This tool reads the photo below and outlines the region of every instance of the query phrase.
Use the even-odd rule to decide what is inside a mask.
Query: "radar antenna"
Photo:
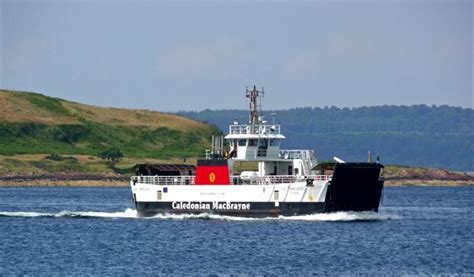
[[[262,109],[262,99],[264,95],[264,88],[260,91],[257,90],[255,85],[254,84],[253,90],[249,90],[246,86],[246,97],[250,99],[249,110],[250,110],[249,121],[250,125],[251,123],[251,128],[250,133],[253,134],[255,133],[255,127],[256,125],[261,123],[260,121],[264,119],[261,117]]]

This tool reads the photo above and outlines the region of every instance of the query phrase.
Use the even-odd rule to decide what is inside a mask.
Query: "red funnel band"
[[[230,179],[228,166],[226,160],[216,160],[219,162],[211,162],[214,160],[203,160],[203,162],[199,161],[197,166],[196,171],[195,185],[230,185]]]

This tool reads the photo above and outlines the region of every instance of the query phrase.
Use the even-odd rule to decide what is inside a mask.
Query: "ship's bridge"
[[[281,140],[286,138],[280,132],[280,125],[253,124],[234,124],[229,126],[229,134],[224,138],[229,141],[230,149],[230,157],[236,160],[270,160],[279,159],[280,149],[280,144]]]
[[[245,171],[240,174],[252,174],[260,176],[265,176],[269,175],[280,176],[286,175],[291,176],[297,176],[312,175],[311,169],[316,162],[314,152],[310,150],[280,150],[281,140],[285,139],[285,136],[281,134],[281,129],[280,125],[275,123],[276,112],[271,114],[273,118],[272,124],[268,124],[264,119],[261,102],[264,94],[263,89],[259,92],[254,85],[253,91],[246,89],[246,97],[249,98],[249,119],[248,124],[240,124],[236,118],[229,127],[228,135],[224,137],[229,143],[229,164],[232,165],[232,161],[249,161],[258,162],[258,171]],[[231,174],[232,174],[232,166],[230,166]]]

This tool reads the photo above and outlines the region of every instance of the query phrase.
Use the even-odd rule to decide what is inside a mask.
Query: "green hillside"
[[[144,110],[134,110],[98,107],[76,103],[35,93],[0,90],[0,155],[6,156],[30,154],[83,155],[96,156],[99,152],[112,148],[116,148],[123,152],[125,157],[148,158],[160,159],[172,157],[191,157],[202,156],[209,144],[209,140],[212,134],[219,130],[209,125],[175,115]]]

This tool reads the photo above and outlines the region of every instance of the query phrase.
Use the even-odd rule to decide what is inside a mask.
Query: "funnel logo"
[[[209,175],[209,181],[212,183],[214,183],[216,179],[216,176],[214,172],[211,172]]]
[[[198,160],[196,171],[196,175],[194,185],[230,185],[230,181],[229,170],[227,160],[210,159],[206,160]]]

